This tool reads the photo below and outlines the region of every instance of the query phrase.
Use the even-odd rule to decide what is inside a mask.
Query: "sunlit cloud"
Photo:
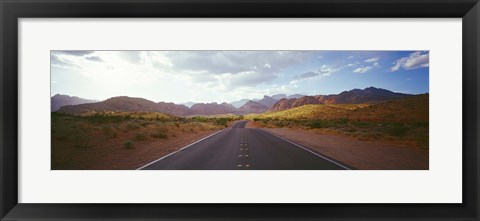
[[[366,67],[361,67],[357,68],[354,70],[352,71],[355,73],[365,73],[369,71],[369,70],[373,68],[370,66],[364,66]]]
[[[396,61],[394,65],[390,69],[391,72],[397,71],[401,68],[407,70],[430,67],[429,66],[429,52],[417,52],[419,51],[411,53],[408,57],[403,57],[397,60]]]
[[[378,62],[380,58],[378,57],[372,57],[374,58],[367,59],[363,62],[370,63]]]
[[[399,62],[399,69],[413,69],[426,64],[424,60],[425,54],[419,52],[399,53],[399,55],[392,55],[390,61],[380,53],[397,53],[395,52],[365,52],[331,51],[327,52],[317,51],[51,51],[52,82],[55,86],[51,93],[71,94],[86,98],[100,100],[115,96],[131,96],[142,97],[156,101],[164,101],[180,103],[188,101],[207,102],[231,101],[240,98],[261,98],[265,95],[301,93],[313,94],[319,91],[324,91],[325,87],[319,88],[319,84],[327,83],[331,93],[338,92],[334,89],[344,84],[340,79],[356,82],[355,76],[363,73],[382,74],[380,66],[389,65],[393,62]],[[373,82],[366,85],[360,85],[354,87],[383,86]],[[75,89],[75,93],[69,92]]]

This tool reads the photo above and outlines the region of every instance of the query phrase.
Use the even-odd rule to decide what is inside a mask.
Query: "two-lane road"
[[[241,121],[236,123],[230,128],[225,129],[210,136],[194,143],[178,151],[159,159],[140,168],[146,170],[236,170],[240,169],[257,170],[329,170],[348,169],[348,168],[287,140],[280,138],[261,129],[251,128],[245,128],[247,121]]]

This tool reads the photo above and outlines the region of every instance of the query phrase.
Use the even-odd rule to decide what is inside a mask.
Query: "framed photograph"
[[[1,1],[1,151],[1,220],[57,219],[64,220],[102,219],[161,220],[181,219],[258,220],[285,219],[303,220],[384,220],[479,220],[479,153],[478,149],[479,39],[480,6],[477,0],[353,1],[314,0],[310,1],[181,1],[100,1],[78,0],[50,1],[7,1]]]

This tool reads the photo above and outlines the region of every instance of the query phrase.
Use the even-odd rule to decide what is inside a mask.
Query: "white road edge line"
[[[349,168],[348,167],[341,164],[330,159],[315,152],[299,144],[295,143],[291,141],[276,135],[272,133],[262,129],[259,130],[261,130],[276,137],[288,142],[294,145],[299,147],[308,152],[322,158],[339,166],[347,170],[351,170],[353,169]]]
[[[172,155],[189,147],[204,140],[217,134],[229,128],[225,128],[215,133],[201,139],[196,141],[195,142],[188,145],[178,150],[164,156],[147,164],[136,169],[136,170],[140,170],[157,162],[167,157]]]

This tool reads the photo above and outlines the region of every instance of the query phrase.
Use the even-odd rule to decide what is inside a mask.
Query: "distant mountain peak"
[[[241,100],[230,102],[230,104],[234,106],[236,108],[238,108],[242,106],[247,102],[251,100],[248,99],[241,99]]]
[[[283,98],[286,98],[288,96],[285,94],[275,94],[277,95],[272,95],[271,97],[277,100],[279,100]]]
[[[255,101],[250,100],[238,109],[240,114],[257,113],[261,113],[266,111],[267,109],[268,111],[268,107],[260,103]]]
[[[265,96],[261,99],[257,101],[255,101],[267,107],[268,108],[272,106],[273,104],[277,102],[277,100],[269,96],[265,95],[263,95]]]
[[[65,95],[61,94],[57,94],[52,97],[51,98],[51,112],[58,111],[61,107],[69,105],[76,105],[80,104],[98,102],[95,100],[93,100],[81,98],[74,96]]]

